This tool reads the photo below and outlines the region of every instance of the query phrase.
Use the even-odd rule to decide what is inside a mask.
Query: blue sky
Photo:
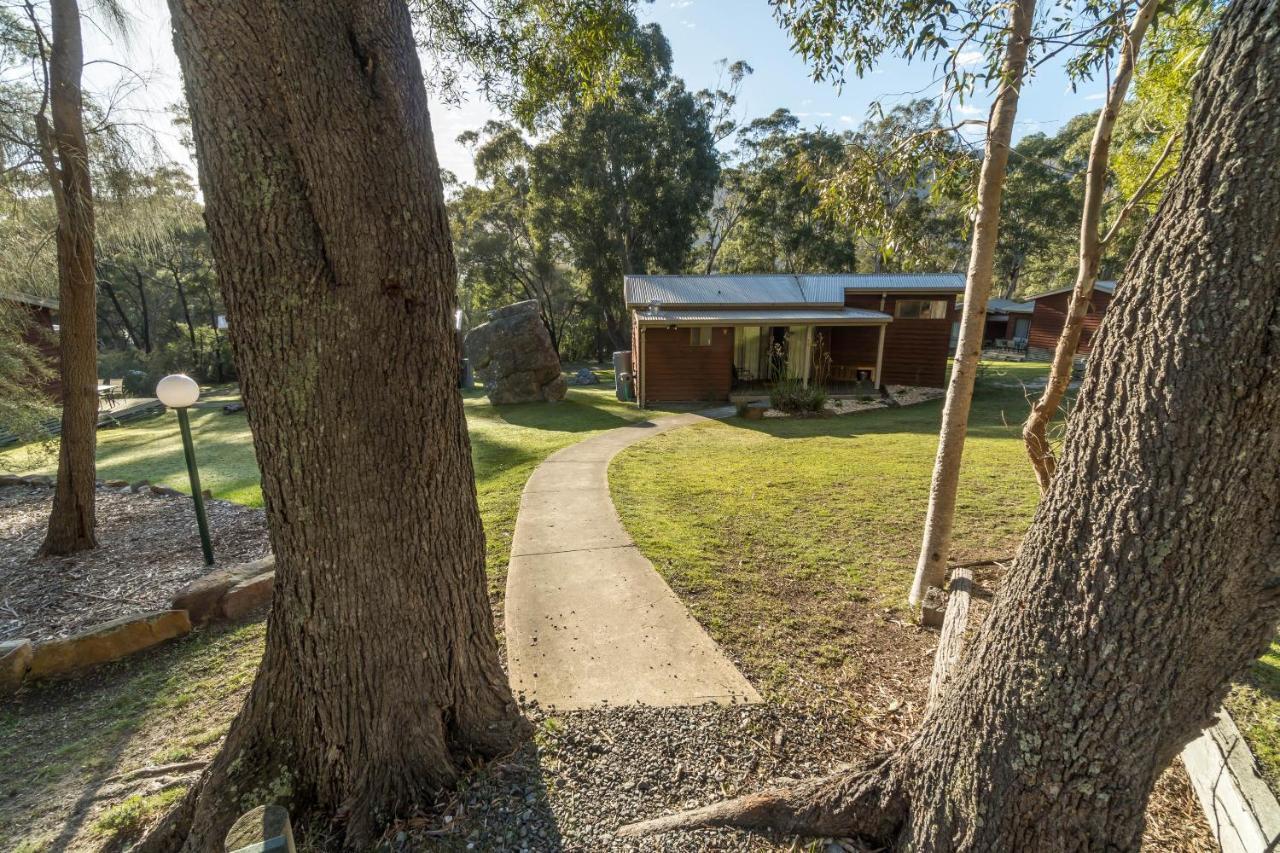
[[[935,69],[924,62],[911,65],[894,58],[885,59],[866,79],[850,79],[841,91],[832,84],[812,82],[806,64],[791,52],[788,35],[775,23],[768,0],[660,0],[639,5],[641,21],[659,23],[672,45],[675,69],[691,90],[713,87],[717,81],[717,59],[745,60],[756,70],[743,86],[738,110],[746,121],[786,106],[807,125],[841,129],[854,126],[864,119],[870,102],[879,99],[887,104],[912,98],[912,92],[936,92]],[[89,27],[86,31],[86,59],[126,63],[146,80],[145,86],[128,76],[128,119],[148,125],[169,157],[187,161],[164,111],[168,105],[182,100],[178,67],[172,48],[167,9],[161,0],[131,0],[134,29],[127,43]],[[1019,108],[1018,135],[1039,130],[1052,133],[1072,116],[1098,106],[1103,87],[1101,80],[1086,84],[1073,93],[1059,64],[1041,68],[1024,92]],[[456,136],[500,115],[485,101],[473,98],[455,108],[434,104],[432,118],[441,165],[465,180],[474,176],[468,151],[456,143]],[[102,62],[87,67],[88,89],[104,92],[120,84],[122,75],[116,66]],[[954,118],[984,118],[989,100],[979,96]]]

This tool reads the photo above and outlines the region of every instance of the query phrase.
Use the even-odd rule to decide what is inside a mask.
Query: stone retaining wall
[[[119,660],[189,633],[193,626],[240,619],[264,607],[270,602],[274,582],[274,557],[214,570],[197,579],[176,594],[169,609],[125,616],[90,628],[68,637],[36,642],[21,638],[0,642],[0,697],[12,694],[24,683],[45,678],[71,675],[103,663]]]

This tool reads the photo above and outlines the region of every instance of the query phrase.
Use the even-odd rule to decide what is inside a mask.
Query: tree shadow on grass
[[[166,763],[160,756],[183,747],[182,726],[204,730],[230,722],[256,670],[262,632],[252,624],[197,632],[165,646],[65,679],[36,683],[0,708],[2,790],[8,795],[0,800],[0,847],[11,848],[24,838],[44,838],[49,850],[63,850],[92,829],[85,824],[114,775],[143,766]],[[200,750],[209,752],[221,737],[201,738]]]

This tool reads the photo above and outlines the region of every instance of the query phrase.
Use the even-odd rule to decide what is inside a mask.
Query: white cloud
[[[984,54],[978,50],[972,50],[968,51],[964,51],[957,55],[955,62],[958,67],[963,68],[976,66],[984,63]]]
[[[670,7],[674,9],[683,9],[693,5],[693,0],[674,0],[670,3]]]
[[[853,123],[855,120],[852,115],[844,114],[839,117],[839,121],[846,123]]]
[[[954,111],[963,116],[969,116],[969,117],[985,115],[988,111],[986,108],[980,107],[974,104],[969,103],[960,105]]]
[[[695,29],[697,25],[693,22],[686,19],[679,22],[688,29]]]
[[[1085,100],[1092,101],[1100,101],[1106,99],[1106,93],[1093,93],[1085,96]]]

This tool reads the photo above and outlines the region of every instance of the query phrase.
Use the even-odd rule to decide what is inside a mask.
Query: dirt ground
[[[67,557],[39,557],[35,555],[43,539],[53,490],[42,486],[0,486],[0,639],[25,638],[37,640],[63,636],[121,616],[164,608],[182,586],[208,571],[201,554],[192,500],[186,496],[172,496],[100,487],[97,494],[97,526],[100,547],[95,551]],[[232,564],[265,556],[269,551],[263,512],[218,500],[205,500],[215,558],[219,564]]]

